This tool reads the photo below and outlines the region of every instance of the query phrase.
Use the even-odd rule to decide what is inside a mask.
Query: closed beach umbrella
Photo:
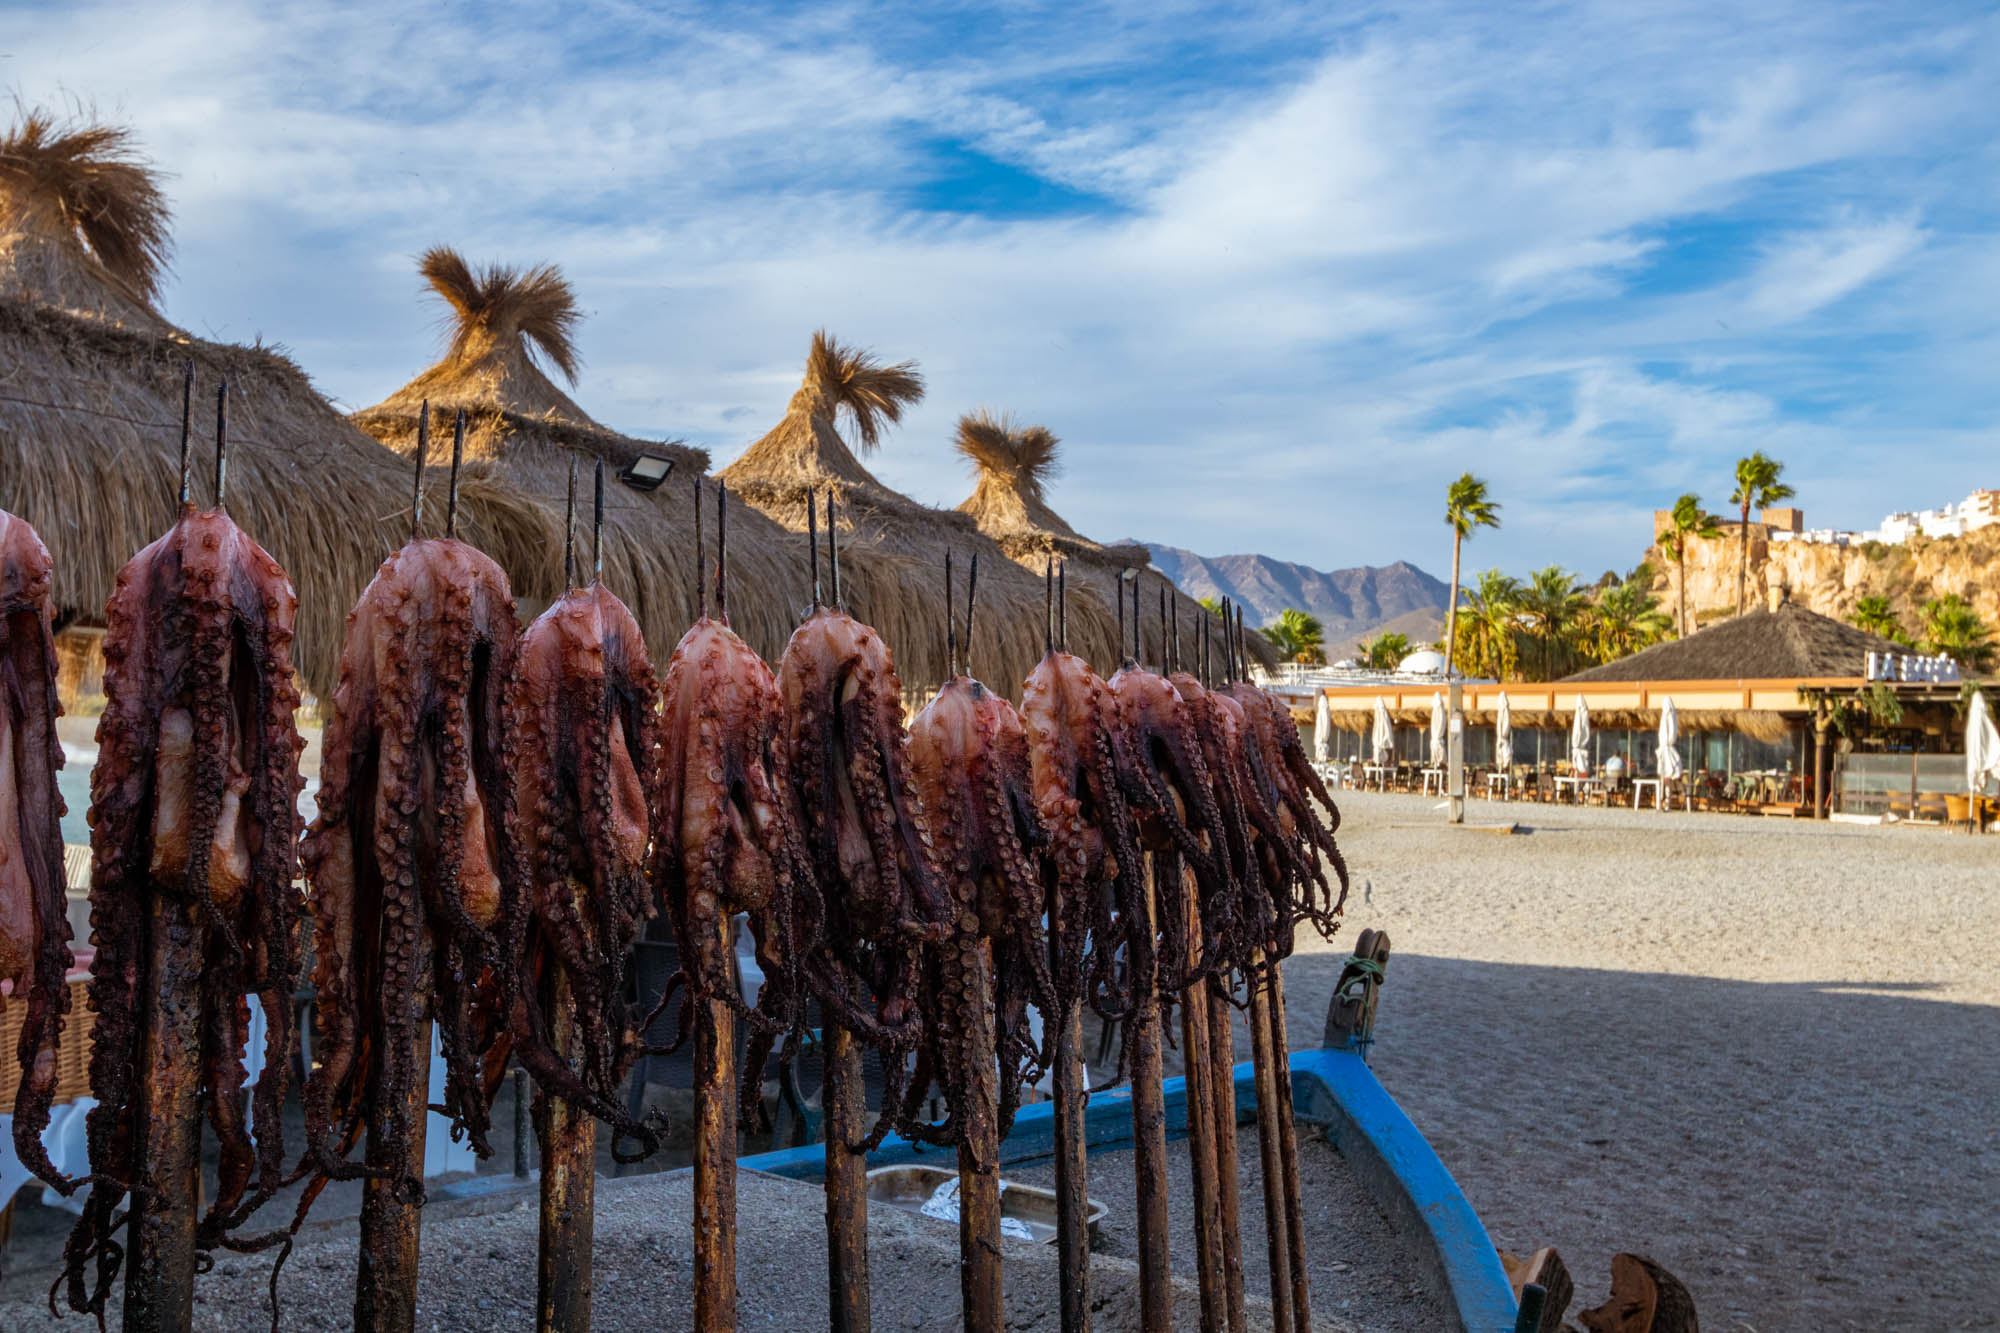
[[[1678,731],[1677,710],[1670,696],[1663,701],[1658,732],[1657,755],[1657,771],[1660,778],[1668,781],[1679,780],[1683,774],[1683,765],[1677,749]]]
[[[1583,699],[1579,696],[1570,733],[1570,760],[1573,771],[1580,776],[1588,774],[1591,766],[1589,745],[1591,728],[1587,706]]]
[[[1429,736],[1429,763],[1434,767],[1442,766],[1445,762],[1446,742],[1446,707],[1442,692],[1435,692],[1431,705]]]
[[[1375,701],[1373,712],[1372,751],[1376,763],[1381,766],[1392,761],[1394,754],[1394,730],[1386,704],[1379,696]]]
[[[1495,755],[1496,767],[1503,771],[1510,769],[1512,762],[1511,717],[1510,704],[1506,694],[1503,690],[1499,695],[1496,720]]]
[[[2000,729],[1996,725],[1982,691],[1974,694],[1968,714],[1966,749],[1969,792],[1981,796],[1989,779],[2000,782]]]
[[[1314,755],[1317,762],[1326,763],[1331,761],[1331,724],[1329,703],[1326,694],[1322,693],[1317,696],[1314,721]]]

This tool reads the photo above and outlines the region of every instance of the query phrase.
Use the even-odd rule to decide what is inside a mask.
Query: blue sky
[[[1991,7],[1804,4],[1272,6],[1246,14],[1182,5],[802,6],[159,5],[0,6],[0,88],[129,121],[171,177],[179,244],[166,313],[200,334],[283,343],[343,406],[379,401],[437,353],[437,310],[420,295],[413,257],[440,241],[479,259],[560,263],[586,308],[578,400],[607,425],[701,442],[724,464],[780,416],[815,326],[923,366],[931,393],[870,463],[887,482],[933,503],[957,503],[970,486],[946,439],[959,412],[985,405],[1050,425],[1068,446],[1055,505],[1084,532],[1159,539],[1212,554],[1250,549],[1326,567],[1408,558],[1442,574],[1450,557],[1440,510],[1445,481],[1468,468],[1489,479],[1507,524],[1469,549],[1469,566],[1629,568],[1649,533],[1649,511],[1691,488],[1720,508],[1732,459],[1756,447],[1782,458],[1812,523],[1855,527],[2000,483],[2000,24]]]

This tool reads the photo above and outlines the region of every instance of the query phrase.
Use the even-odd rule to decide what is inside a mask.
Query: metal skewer
[[[455,419],[453,449],[449,475],[445,535],[449,539],[455,539],[460,485],[460,476],[467,421],[465,410],[461,408],[457,411]]]
[[[191,471],[191,422],[192,396],[195,377],[195,367],[191,360],[184,365],[183,400],[183,412],[180,437],[178,507],[184,513],[189,509],[191,502],[190,475]]]
[[[1088,1333],[1090,1322],[1090,1241],[1087,1219],[1087,1131],[1085,1113],[1087,1079],[1082,1026],[1082,999],[1071,998],[1062,1013],[1047,1017],[1058,1024],[1052,1080],[1055,1103],[1056,1187],[1058,1202],[1059,1305],[1062,1333]],[[1050,564],[1055,586],[1051,620],[1059,650],[1066,652],[1066,583],[1062,566]],[[1059,952],[1058,930],[1050,929],[1048,936],[1051,972],[1082,969],[1083,958],[1065,959]],[[1080,906],[1064,901],[1060,884],[1052,893],[1048,914],[1050,924],[1066,920]]]
[[[429,442],[429,402],[427,398],[422,403],[415,449],[412,486],[412,517],[410,541],[416,541],[420,535],[423,493],[423,474]]]
[[[221,511],[225,505],[227,466],[227,431],[228,381],[226,377],[218,383],[214,480],[215,508]]]

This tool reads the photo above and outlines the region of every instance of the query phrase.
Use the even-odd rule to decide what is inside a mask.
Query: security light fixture
[[[631,488],[648,493],[658,488],[670,473],[674,465],[673,460],[642,452],[628,467],[618,474],[619,480]]]

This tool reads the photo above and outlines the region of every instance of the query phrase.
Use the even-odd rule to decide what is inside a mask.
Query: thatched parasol
[[[929,507],[884,486],[862,465],[836,427],[843,412],[863,453],[877,448],[883,430],[923,393],[915,363],[884,364],[869,353],[843,345],[822,330],[813,335],[803,380],[782,421],[720,474],[750,502],[792,531],[805,530],[807,492],[833,493],[840,507],[845,542],[893,557],[901,567],[900,587],[883,595],[854,599],[855,614],[878,627],[892,648],[906,685],[933,685],[944,678],[942,565],[947,550],[964,562],[975,550],[981,554],[979,601],[971,659],[976,674],[997,688],[1014,689],[1044,652],[1044,597],[1043,580],[1014,562],[966,513]],[[1115,627],[1108,604],[1071,582],[1068,613],[1069,647],[1107,672],[1118,662]]]
[[[1061,442],[1045,425],[1022,425],[982,410],[960,417],[953,445],[973,466],[977,480],[975,492],[958,507],[1017,562],[1032,571],[1040,571],[1050,559],[1066,562],[1073,582],[1081,582],[1107,602],[1118,594],[1123,580],[1128,614],[1131,595],[1128,571],[1139,581],[1144,657],[1151,663],[1160,662],[1159,581],[1144,575],[1151,560],[1145,546],[1105,545],[1082,536],[1047,504],[1046,484],[1059,473]],[[1190,661],[1200,617],[1208,614],[1197,601],[1169,584],[1182,634],[1181,648],[1184,661]],[[1277,661],[1277,652],[1261,635],[1250,635],[1246,646],[1256,662],[1268,667]]]
[[[122,129],[64,125],[33,111],[0,141],[0,437],[6,441],[0,505],[36,525],[56,560],[55,602],[67,620],[89,623],[98,616],[125,561],[170,526],[176,517],[184,371],[190,362],[197,372],[193,432],[203,461],[214,434],[215,388],[225,376],[229,384],[228,507],[240,524],[281,562],[301,597],[295,658],[308,687],[323,693],[333,686],[346,615],[385,556],[408,536],[411,479],[408,464],[354,428],[314,390],[304,373],[280,351],[197,340],[166,321],[152,305],[169,251],[169,213],[153,174]],[[486,477],[469,478],[462,535],[481,543],[506,539],[513,502]],[[195,469],[195,499],[208,500],[207,462]]]
[[[570,459],[582,458],[581,504],[587,512],[591,465],[600,457],[614,476],[645,454],[674,463],[666,481],[649,493],[612,481],[606,497],[604,583],[634,611],[657,661],[663,662],[697,612],[692,490],[709,465],[706,452],[677,441],[640,441],[595,423],[543,370],[545,365],[572,385],[578,366],[573,337],[579,314],[571,286],[552,265],[519,270],[501,264],[475,269],[448,246],[424,254],[419,271],[449,310],[450,341],[442,359],[381,403],[353,414],[354,424],[400,453],[414,449],[422,403],[430,400],[433,440],[448,440],[457,410],[468,414],[466,456],[486,464],[537,500],[549,529],[538,549],[497,556],[523,598],[548,601],[561,583],[561,526]],[[738,505],[729,520],[730,614],[733,625],[758,651],[775,661],[810,595],[806,545],[754,511]],[[707,561],[714,560],[713,507],[706,516]],[[858,583],[868,579],[864,556],[853,571]]]

